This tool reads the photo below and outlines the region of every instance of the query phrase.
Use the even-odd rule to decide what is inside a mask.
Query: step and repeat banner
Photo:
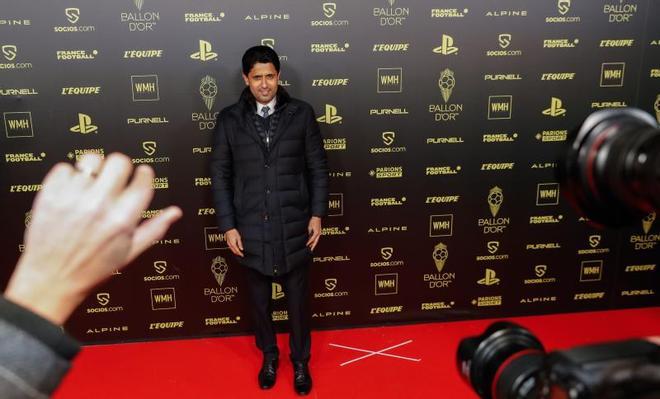
[[[155,198],[143,219],[154,217],[165,205],[179,204],[185,217],[129,268],[115,274],[82,304],[65,328],[85,343],[244,333],[251,330],[246,280],[217,227],[209,171],[212,135],[218,110],[235,102],[243,88],[239,61],[245,49],[259,43],[278,51],[282,65],[281,84],[293,96],[309,101],[316,110],[330,164],[330,209],[312,265],[310,298],[314,327],[327,328],[493,317],[659,305],[660,222],[653,213],[626,230],[595,230],[565,202],[555,177],[556,157],[569,132],[589,114],[601,108],[635,106],[660,117],[660,23],[660,2],[640,0],[570,0],[504,1],[462,0],[274,1],[58,0],[43,2],[2,0],[0,11],[0,139],[4,162],[0,173],[2,281],[6,282],[23,248],[22,235],[30,220],[31,203],[47,170],[56,162],[73,162],[83,154],[122,152],[155,169]],[[277,280],[273,283],[274,319],[283,330],[287,322],[285,293]]]

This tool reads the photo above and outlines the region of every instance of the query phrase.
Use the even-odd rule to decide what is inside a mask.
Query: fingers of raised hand
[[[95,194],[98,196],[118,195],[124,190],[133,169],[130,158],[125,155],[118,153],[113,153],[108,156],[103,164],[101,169],[98,174],[94,187]]]
[[[86,183],[92,183],[97,176],[102,166],[103,161],[102,157],[98,154],[85,154],[75,163],[75,169],[77,173],[73,174],[76,180],[83,181]]]

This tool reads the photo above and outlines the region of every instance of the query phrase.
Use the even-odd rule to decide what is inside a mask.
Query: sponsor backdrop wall
[[[216,227],[209,175],[212,130],[219,110],[235,101],[242,90],[239,60],[246,47],[261,43],[275,48],[282,61],[281,83],[292,95],[309,101],[315,107],[330,161],[330,209],[311,271],[311,304],[314,327],[322,328],[489,317],[658,305],[660,222],[653,213],[625,231],[596,230],[579,217],[563,199],[555,177],[555,156],[569,130],[595,109],[636,105],[660,117],[660,40],[660,3],[642,0],[438,1],[434,0],[304,1],[158,1],[154,0],[18,2],[3,0],[0,9],[0,138],[4,160],[1,170],[2,278],[5,283],[23,248],[22,235],[30,220],[30,206],[46,171],[57,161],[72,162],[88,151],[103,154],[120,151],[155,168],[155,200],[143,216],[147,220],[171,202],[182,206],[185,217],[128,269],[114,275],[84,302],[65,328],[85,343],[242,333],[251,330],[245,278]],[[274,319],[284,328],[287,317],[281,284],[273,283]]]

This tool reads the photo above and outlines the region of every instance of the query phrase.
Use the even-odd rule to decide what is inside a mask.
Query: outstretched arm
[[[5,297],[58,325],[62,325],[93,288],[111,275],[113,271],[121,269],[163,236],[172,223],[181,217],[182,211],[177,207],[168,207],[148,221],[140,224],[142,211],[147,208],[153,196],[152,182],[155,172],[147,165],[138,166],[132,176],[133,167],[130,159],[124,155],[116,153],[108,156],[105,161],[98,155],[85,155],[74,167],[65,163],[56,164],[47,175],[33,205],[32,221],[25,233],[25,249],[5,291]]]

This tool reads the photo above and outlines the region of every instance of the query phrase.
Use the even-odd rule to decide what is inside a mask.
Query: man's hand
[[[141,224],[142,213],[148,206],[153,196],[152,180],[155,174],[150,167],[144,165],[138,166],[129,182],[133,168],[130,158],[116,153],[108,156],[105,161],[98,155],[86,155],[76,165],[75,169],[69,164],[61,163],[54,166],[44,179],[42,187],[33,204],[31,224],[26,230],[24,239],[26,246],[5,293],[7,298],[27,308],[57,324],[62,324],[95,286],[126,265],[152,245],[154,241],[162,238],[172,223],[181,217],[182,211],[174,206],[164,209],[155,217]]]
[[[318,243],[319,239],[321,235],[321,218],[316,216],[312,216],[310,220],[308,226],[308,232],[309,238],[306,244],[309,248],[313,251]]]
[[[230,229],[225,234],[225,239],[231,251],[237,256],[244,257],[243,251],[243,247],[241,238],[240,234],[237,229]]]

